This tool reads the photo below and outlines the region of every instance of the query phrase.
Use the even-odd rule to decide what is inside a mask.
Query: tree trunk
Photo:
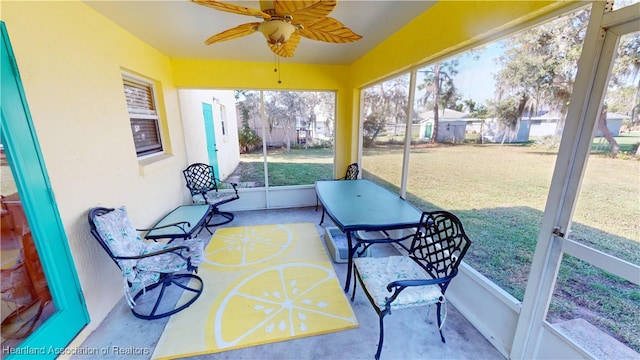
[[[434,83],[433,81],[434,87],[433,91],[434,97],[434,111],[433,109],[434,116],[434,120],[433,125],[431,142],[437,142],[438,136],[438,128],[439,120],[438,105],[440,93],[440,79],[439,81],[440,73],[440,64],[439,62],[434,65]]]
[[[607,112],[606,108],[602,110],[602,111],[599,117],[598,124],[598,128],[602,133],[606,140],[609,142],[611,150],[611,156],[615,158],[619,152],[619,147],[615,139],[609,130],[607,126],[607,122],[606,118]]]
[[[284,130],[286,142],[286,151],[288,154],[291,150],[291,140],[289,135],[289,131],[287,130],[291,130],[287,127],[284,127]]]

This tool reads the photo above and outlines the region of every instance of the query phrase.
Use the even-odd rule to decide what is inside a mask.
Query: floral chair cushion
[[[136,256],[142,254],[145,248],[145,244],[140,237],[137,230],[130,220],[127,213],[126,208],[123,206],[110,212],[94,218],[94,222],[96,229],[115,257],[124,256]],[[135,266],[138,260],[117,260],[117,261],[125,276],[131,281],[135,280],[135,275],[132,270]]]
[[[152,242],[146,243],[141,239],[137,231],[129,219],[124,206],[94,218],[96,229],[107,244],[114,256],[135,256],[152,253],[168,248],[185,245],[190,248],[140,259],[123,260],[119,259],[116,260],[123,273],[125,298],[132,308],[135,304],[133,297],[138,292],[147,286],[159,282],[161,273],[171,273],[187,269],[188,263],[186,259],[190,259],[191,267],[197,267],[202,263],[204,247],[202,240],[198,239],[176,240],[169,244]]]
[[[429,279],[433,278],[413,260],[406,256],[392,256],[380,258],[355,258],[354,262],[364,286],[380,310],[384,310],[386,306],[386,298],[393,294],[387,290],[387,285],[392,282],[401,280],[420,279]],[[427,286],[412,286],[405,288],[391,304],[391,309],[397,309],[432,304],[445,301],[438,285],[429,285]]]
[[[185,258],[190,258],[191,266],[197,267],[202,263],[204,247],[202,240],[195,238],[196,239],[174,240],[170,244],[158,243],[148,243],[143,253],[148,254],[168,248],[180,246],[188,246],[189,250],[183,249],[179,251],[180,256],[173,252],[145,258],[138,260],[136,268],[141,271],[151,271],[163,273],[170,273],[180,271],[186,269],[187,265]]]

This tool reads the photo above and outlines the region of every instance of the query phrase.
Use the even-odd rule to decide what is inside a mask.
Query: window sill
[[[173,164],[175,160],[175,156],[165,153],[160,154],[156,154],[141,158],[138,159],[139,168],[139,172],[141,176],[149,175],[164,168]]]

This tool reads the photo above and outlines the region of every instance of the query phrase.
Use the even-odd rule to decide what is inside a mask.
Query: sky
[[[502,55],[503,50],[500,42],[496,42],[479,49],[473,56],[467,52],[457,56],[459,63],[456,69],[458,72],[454,77],[454,83],[458,92],[461,96],[461,100],[465,100],[470,98],[479,104],[487,105],[487,100],[494,100],[495,84],[494,76],[499,70],[496,60]],[[416,98],[420,98],[423,94],[424,90],[417,89]],[[422,81],[422,77],[418,77],[418,84]],[[443,60],[445,62],[456,57]]]
[[[454,78],[454,82],[463,100],[470,98],[479,103],[487,104],[487,100],[492,100],[494,96],[495,82],[494,75],[499,70],[496,61],[502,53],[502,49],[498,41],[489,45],[482,50],[480,54],[480,58],[476,60],[471,56],[462,54],[459,58],[458,74]]]

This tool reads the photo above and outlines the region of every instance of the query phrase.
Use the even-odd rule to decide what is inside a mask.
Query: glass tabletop
[[[164,217],[154,225],[154,228],[185,221],[189,223],[180,226],[182,227],[174,226],[150,230],[145,236],[147,239],[174,238],[190,237],[202,224],[209,211],[209,205],[187,205],[179,206]]]

